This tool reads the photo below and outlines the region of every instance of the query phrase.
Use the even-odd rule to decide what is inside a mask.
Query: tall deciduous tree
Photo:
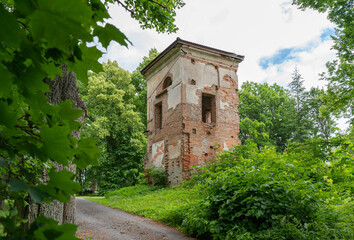
[[[48,202],[55,200],[62,202],[69,201],[70,197],[80,188],[73,180],[74,175],[67,170],[55,171],[52,162],[66,166],[72,161],[80,169],[93,162],[97,154],[94,141],[86,138],[78,140],[72,136],[72,132],[79,129],[80,125],[76,120],[82,116],[82,111],[71,109],[75,105],[69,101],[60,101],[60,105],[48,104],[45,92],[57,92],[59,88],[51,88],[43,79],[55,79],[55,75],[66,77],[60,67],[64,64],[68,69],[67,73],[75,72],[77,77],[83,82],[87,82],[87,70],[98,72],[103,70],[97,60],[102,53],[94,47],[88,47],[86,43],[93,42],[93,38],[97,36],[103,47],[107,47],[112,39],[127,47],[129,42],[121,31],[111,24],[100,24],[110,17],[107,10],[107,3],[119,3],[132,13],[132,17],[138,20],[143,28],[154,28],[161,32],[173,32],[177,30],[174,24],[175,9],[182,7],[184,3],[180,0],[124,0],[120,1],[108,0],[104,1],[96,0],[16,0],[12,1],[2,0],[0,4],[0,21],[1,25],[0,40],[0,166],[1,237],[16,239],[28,238],[51,239],[58,237],[65,239],[74,239],[75,226],[66,224],[60,226],[53,220],[39,217],[29,230],[26,221],[29,204]],[[68,81],[64,81],[63,85],[72,84]]]
[[[308,112],[312,127],[310,133],[311,138],[316,137],[325,139],[329,139],[333,135],[337,129],[336,127],[336,123],[333,118],[333,114],[327,111],[324,104],[324,99],[326,95],[325,90],[317,88],[311,88],[307,95],[307,100]]]
[[[131,80],[130,73],[118,66],[117,62],[103,63],[103,72],[97,73],[92,73],[83,98],[87,105],[89,114],[88,121],[84,124],[83,134],[86,136],[94,137],[99,139],[98,143],[102,153],[99,159],[99,165],[89,168],[86,178],[97,182],[99,187],[102,192],[109,190],[133,185],[135,183],[139,173],[143,170],[143,162],[146,149],[146,139],[143,133],[145,127],[134,104],[136,90]]]
[[[159,52],[154,48],[149,50],[149,55],[144,57],[142,62],[139,65],[136,70],[132,72],[131,76],[132,80],[132,84],[135,86],[136,90],[136,95],[135,104],[137,108],[137,109],[141,114],[142,120],[144,124],[144,126],[146,126],[147,118],[147,83],[145,77],[139,72],[146,66],[155,58],[159,55]]]
[[[354,7],[353,9],[354,1],[352,0],[323,0],[319,1],[313,0],[293,0],[293,4],[297,5],[301,9],[305,9],[310,8],[322,12],[328,13],[328,19],[336,25],[334,37],[332,36],[334,43],[333,47],[337,52],[337,58],[333,61],[327,63],[328,72],[322,74],[322,79],[327,80],[327,88],[326,107],[331,111],[339,115],[342,113],[351,118],[352,125],[354,121],[353,115],[354,111],[354,60]]]
[[[241,121],[240,128],[241,133],[240,134],[242,141],[246,141],[247,136],[255,136],[254,131],[259,129],[263,130],[257,135],[258,141],[258,145],[261,141],[265,144],[272,144],[276,145],[279,151],[284,150],[287,142],[291,137],[295,127],[293,120],[294,116],[296,103],[290,96],[289,92],[285,89],[276,84],[270,86],[267,84],[260,84],[252,82],[246,82],[241,85],[239,112]],[[256,121],[257,125],[255,128],[255,124],[244,124],[245,121],[249,123],[251,121]],[[265,133],[269,135],[269,139],[267,141]],[[259,123],[262,123],[266,126],[263,128]]]

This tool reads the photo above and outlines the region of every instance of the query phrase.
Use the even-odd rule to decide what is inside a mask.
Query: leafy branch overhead
[[[116,2],[132,14],[130,16],[140,22],[142,29],[153,28],[160,32],[174,32],[178,30],[174,23],[176,14],[175,10],[179,9],[186,4],[181,0],[139,0],[141,1],[133,0],[107,0],[112,3]]]
[[[73,182],[74,175],[66,170],[55,172],[53,166],[59,164],[66,166],[73,162],[80,168],[96,163],[99,152],[93,138],[76,139],[72,134],[79,131],[82,125],[76,120],[82,116],[84,108],[75,102],[65,101],[67,92],[60,92],[58,78],[62,77],[62,84],[68,84],[68,80],[77,78],[85,84],[88,80],[87,71],[102,72],[102,67],[97,60],[103,54],[95,46],[89,47],[88,43],[92,43],[96,36],[105,48],[113,40],[126,47],[131,43],[117,27],[105,22],[109,19],[108,4],[117,2],[112,0],[103,1],[99,0],[0,0],[0,20],[1,24],[0,39],[0,177],[0,206],[6,205],[6,211],[0,208],[0,237],[19,239],[30,233],[41,239],[53,239],[45,234],[47,228],[60,232],[64,227],[53,229],[52,222],[43,223],[43,219],[38,219],[29,232],[27,223],[28,207],[31,203],[49,202],[54,200],[67,201],[78,189],[78,184]],[[123,3],[135,12],[132,17],[140,22],[142,28],[154,28],[160,32],[173,32],[177,30],[174,24],[175,9],[182,7],[184,3],[180,0],[164,1],[128,0]],[[51,95],[59,94],[59,101],[48,104]]]

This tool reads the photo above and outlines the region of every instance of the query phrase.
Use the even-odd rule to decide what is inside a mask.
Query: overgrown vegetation
[[[352,118],[352,84],[353,80],[352,57],[353,41],[352,34],[352,1],[324,1],[320,3],[310,0],[292,1],[302,8],[310,7],[322,11],[329,10],[329,19],[337,25],[334,48],[338,51],[338,60],[328,64],[328,74],[322,74],[322,78],[329,80],[328,90],[313,88],[308,91],[304,89],[302,76],[296,68],[292,80],[287,89],[276,84],[272,85],[247,82],[242,85],[240,93],[240,135],[243,145],[222,153],[215,160],[198,169],[193,177],[181,186],[169,188],[151,187],[141,185],[125,188],[107,193],[104,198],[86,198],[107,205],[167,223],[201,239],[325,239],[354,239],[354,208],[353,197],[354,129],[352,123],[345,134],[339,133],[333,117],[344,114]],[[149,184],[154,185],[152,176],[162,176],[151,169],[147,174]]]
[[[292,0],[303,9],[310,8],[323,12],[327,11],[329,19],[336,25],[334,48],[337,52],[337,59],[327,64],[328,72],[321,75],[328,83],[328,91],[313,88],[308,92],[304,91],[300,74],[295,71],[289,91],[277,85],[246,83],[242,86],[240,112],[241,120],[241,135],[244,145],[222,154],[216,160],[199,169],[198,173],[181,187],[168,188],[139,186],[120,188],[135,184],[142,169],[145,139],[142,132],[146,122],[146,83],[139,71],[159,54],[153,49],[132,74],[120,69],[116,63],[99,64],[97,60],[103,53],[87,44],[97,37],[106,49],[112,39],[127,47],[130,42],[114,25],[103,24],[109,17],[106,4],[120,2],[144,28],[154,28],[159,32],[173,32],[178,29],[174,24],[175,10],[185,5],[181,0],[158,1],[144,0],[75,0],[1,0],[0,5],[0,19],[2,24],[0,42],[0,238],[13,239],[75,239],[76,226],[69,224],[58,225],[56,221],[40,216],[30,225],[28,220],[29,206],[57,201],[66,202],[80,189],[79,184],[73,181],[75,174],[65,170],[58,171],[54,166],[76,164],[83,187],[98,183],[102,193],[119,188],[96,200],[102,203],[177,226],[192,235],[208,239],[354,239],[354,208],[352,196],[353,183],[353,45],[353,0]],[[66,77],[68,72],[75,72],[81,83],[82,96],[89,106],[89,119],[84,127],[81,141],[71,135],[82,127],[76,120],[84,113],[63,96],[56,104],[48,101],[49,92],[56,92],[59,88],[50,88],[47,83],[59,76]],[[352,124],[346,136],[333,138],[334,131],[333,114],[337,116],[346,115],[352,119]],[[152,170],[148,175],[151,185],[166,185],[164,172]],[[95,166],[98,153],[93,137],[98,138],[101,152],[99,166]]]
[[[143,161],[146,149],[146,138],[143,133],[145,129],[140,114],[136,109],[135,103],[136,95],[136,89],[132,82],[130,73],[118,66],[117,62],[103,63],[103,72],[97,73],[91,73],[87,86],[80,87],[82,99],[86,102],[88,110],[88,119],[85,121],[81,136],[82,138],[93,137],[98,139],[97,143],[101,151],[97,166],[88,167],[80,172],[80,180],[83,189],[88,189],[90,185],[97,184],[100,193],[104,193],[109,190],[130,186],[135,184],[139,175],[143,170]]]
[[[182,226],[188,233],[205,238],[222,239],[351,239],[354,233],[349,217],[337,210],[337,206],[342,206],[348,201],[347,207],[353,208],[353,203],[351,197],[351,189],[353,169],[353,143],[342,142],[337,150],[327,152],[319,146],[320,142],[313,141],[300,145],[294,145],[282,154],[276,152],[274,148],[265,148],[259,151],[254,143],[235,148],[232,152],[225,153],[214,163],[207,165],[197,177],[196,181],[205,191],[207,195],[199,205],[187,214]],[[338,179],[339,173],[342,178]]]
[[[199,169],[196,175],[181,186],[167,189],[163,189],[156,187],[138,186],[125,188],[106,194],[106,198],[86,198],[112,207],[117,208],[160,221],[178,227],[190,235],[205,239],[353,239],[354,235],[354,203],[352,197],[353,178],[354,142],[345,138],[333,138],[329,140],[314,139],[305,143],[292,143],[284,153],[277,152],[274,147],[265,147],[260,151],[255,143],[249,143],[245,145],[236,147],[229,152],[224,152],[214,161]]]
[[[148,185],[155,186],[159,186],[166,187],[168,183],[168,178],[163,167],[155,167],[155,166],[151,168],[147,168],[145,171],[144,176],[146,178],[146,182]]]
[[[155,186],[137,185],[138,186],[127,187],[107,193],[104,198],[100,197],[85,197],[85,199],[97,202],[111,207],[120,209],[142,216],[166,223],[172,226],[179,227],[181,226],[185,213],[194,205],[201,200],[202,196],[198,190],[181,187],[163,188],[159,186]]]
[[[148,56],[144,57],[136,70],[131,73],[119,67],[117,62],[113,62],[103,63],[103,71],[98,73],[90,73],[89,81],[87,85],[80,84],[80,93],[88,108],[88,118],[85,122],[81,134],[83,138],[90,137],[94,137],[98,139],[97,143],[101,151],[97,166],[88,166],[87,168],[80,170],[78,179],[81,184],[81,193],[93,192],[97,192],[102,195],[108,191],[134,185],[138,182],[139,176],[143,171],[143,162],[146,151],[146,138],[143,133],[146,127],[147,85],[146,80],[139,72],[159,54],[156,49],[151,49]],[[162,181],[168,181],[160,177],[158,184],[167,185]],[[152,180],[157,181],[156,168],[151,173],[156,175]]]

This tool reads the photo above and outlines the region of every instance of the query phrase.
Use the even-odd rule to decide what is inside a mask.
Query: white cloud
[[[248,81],[276,83],[285,86],[291,79],[291,75],[296,64],[305,80],[305,86],[308,88],[312,86],[323,85],[324,83],[318,81],[318,74],[325,70],[325,63],[333,58],[334,54],[330,49],[331,41],[320,42],[317,46],[306,52],[296,52],[297,60],[289,60],[279,65],[270,67],[264,70],[259,65],[259,61],[262,57],[271,56],[280,49],[305,46],[310,42],[318,39],[323,30],[334,26],[326,18],[326,14],[321,14],[311,10],[301,11],[291,5],[289,0],[250,0],[246,1],[238,0],[231,1],[227,0],[185,0],[186,6],[177,11],[176,23],[180,30],[175,34],[159,34],[152,30],[141,30],[138,23],[134,20],[130,16],[122,7],[113,6],[109,9],[112,17],[110,21],[124,32],[134,45],[129,46],[129,50],[112,43],[103,59],[117,60],[120,66],[131,71],[141,62],[142,58],[148,54],[149,49],[155,47],[158,51],[162,51],[178,37],[190,41],[206,45],[246,56],[245,60],[241,63],[238,71],[240,82]]]

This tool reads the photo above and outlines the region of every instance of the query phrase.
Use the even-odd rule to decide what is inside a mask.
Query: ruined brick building
[[[178,38],[173,43],[140,72],[147,78],[147,123],[148,149],[145,161],[145,169],[154,166],[162,166],[166,170],[170,185],[176,185],[189,176],[189,171],[193,165],[197,166],[215,157],[215,149],[227,150],[234,145],[240,145],[238,135],[239,131],[238,100],[238,85],[237,74],[238,64],[243,61],[244,56],[216,49],[190,42]]]

